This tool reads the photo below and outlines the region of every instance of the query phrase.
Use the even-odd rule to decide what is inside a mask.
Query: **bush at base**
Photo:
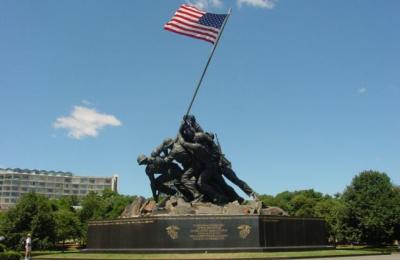
[[[0,260],[20,260],[22,256],[20,253],[13,251],[7,251],[9,252],[4,252],[0,253]]]

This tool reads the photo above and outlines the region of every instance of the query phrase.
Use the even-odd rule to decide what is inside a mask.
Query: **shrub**
[[[9,252],[4,252],[0,253],[0,260],[20,260],[22,256],[20,253],[13,251],[7,251]]]

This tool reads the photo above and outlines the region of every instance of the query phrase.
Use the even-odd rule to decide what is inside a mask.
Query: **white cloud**
[[[360,88],[356,91],[360,94],[361,94],[361,95],[366,93],[367,92],[367,88],[363,87],[364,88]]]
[[[222,0],[197,0],[193,1],[187,0],[188,3],[193,5],[202,10],[207,10],[212,7],[215,8],[221,8],[223,5]]]
[[[122,124],[115,116],[106,114],[98,113],[95,109],[91,109],[86,107],[79,106],[75,106],[73,110],[69,116],[65,117],[61,117],[57,118],[53,125],[54,128],[64,128],[68,130],[68,135],[72,138],[76,139],[80,139],[84,137],[94,137],[98,136],[100,130],[106,126],[119,126]]]
[[[243,5],[247,5],[255,7],[270,9],[272,9],[275,7],[277,0],[237,0],[237,3],[240,8]]]

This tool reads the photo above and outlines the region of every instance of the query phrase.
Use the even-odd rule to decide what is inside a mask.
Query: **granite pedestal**
[[[222,215],[211,215],[197,216],[160,216],[142,217],[104,221],[94,221],[89,223],[87,251],[135,251],[139,252],[200,251],[255,251],[301,249],[324,248],[330,247],[328,243],[328,236],[325,223],[322,219],[275,216],[249,215],[228,216]]]

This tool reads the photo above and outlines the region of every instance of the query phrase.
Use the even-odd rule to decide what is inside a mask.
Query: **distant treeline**
[[[351,183],[342,194],[336,194],[332,197],[313,190],[287,191],[280,193],[275,196],[261,194],[260,198],[265,205],[272,206],[277,206],[288,212],[291,216],[308,217],[320,217],[325,219],[328,226],[331,242],[342,244],[366,244],[375,245],[390,244],[395,240],[400,240],[400,188],[392,184],[390,178],[384,173],[373,171],[364,171],[353,178]],[[47,249],[66,242],[79,243],[83,246],[86,242],[87,226],[89,220],[105,220],[117,218],[127,206],[134,200],[136,196],[121,195],[106,189],[103,193],[99,194],[92,192],[80,199],[73,196],[68,196],[57,199],[50,199],[35,193],[24,194],[10,210],[0,214],[0,236],[4,237],[1,248],[22,248],[24,239],[27,233],[32,233],[33,246],[37,249]]]
[[[338,193],[333,196],[328,195],[317,192],[312,189],[291,192],[287,191],[280,193],[275,196],[265,195],[261,195],[260,198],[266,205],[276,206],[280,207],[286,211],[292,216],[305,217],[320,217],[325,219],[329,228],[330,240],[333,243],[346,244],[364,244],[375,245],[390,244],[395,240],[400,240],[400,187],[392,184],[390,179],[386,174],[375,171],[364,171],[354,177],[351,183],[342,194]]]
[[[34,249],[47,249],[66,242],[71,242],[78,243],[82,245],[86,244],[87,226],[89,220],[101,220],[118,218],[126,206],[134,200],[135,196],[129,196],[121,195],[110,190],[104,190],[101,194],[92,192],[84,197],[79,199],[75,196],[66,196],[59,199],[48,199],[47,197],[32,192],[24,194],[10,210],[0,215],[0,235],[4,237],[3,243],[7,248],[14,249],[22,249],[23,245],[24,239],[28,233],[32,233],[32,244]]]

